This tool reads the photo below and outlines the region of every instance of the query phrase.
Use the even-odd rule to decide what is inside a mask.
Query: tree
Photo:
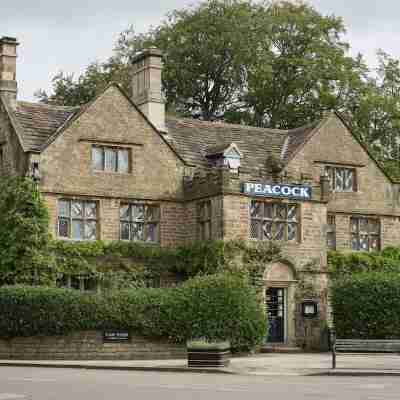
[[[241,95],[246,84],[246,67],[251,60],[257,46],[257,33],[255,29],[262,7],[248,1],[234,0],[210,0],[201,4],[195,8],[179,10],[173,12],[155,34],[155,43],[166,55],[164,74],[164,87],[168,103],[185,114],[199,114],[203,119],[207,120],[224,115],[225,112],[241,103]]]
[[[400,62],[381,50],[377,52],[378,58],[378,67],[375,74],[368,77],[364,86],[347,106],[345,113],[350,124],[353,130],[359,137],[362,142],[366,144],[375,156],[382,164],[388,173],[397,179],[400,178]]]
[[[349,96],[363,86],[362,78],[367,70],[361,58],[354,59],[347,55],[348,45],[341,38],[345,31],[342,19],[334,16],[323,16],[310,6],[302,3],[283,2],[269,4],[263,11],[264,15],[263,19],[268,25],[261,28],[260,37],[265,37],[270,40],[260,40],[257,54],[248,68],[248,79],[247,90],[244,95],[245,105],[242,115],[247,122],[254,125],[286,129],[301,126],[320,117],[323,111],[333,109],[339,110],[345,108]]]
[[[117,82],[126,89],[130,86],[129,70],[128,65],[123,63],[117,57],[112,57],[103,63],[95,62],[90,64],[82,75],[75,81],[73,74],[66,74],[62,71],[54,77],[52,81],[53,85],[53,94],[49,95],[44,90],[38,90],[35,95],[40,101],[49,104],[69,106],[76,106],[85,104],[91,101],[100,93],[112,82]]]
[[[50,237],[48,229],[49,220],[48,211],[34,182],[28,178],[14,177],[1,177],[0,182],[0,284],[14,284],[18,283],[31,284],[42,284],[55,282],[55,270],[54,261],[49,249]]]

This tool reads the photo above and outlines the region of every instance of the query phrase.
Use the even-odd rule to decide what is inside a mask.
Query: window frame
[[[108,145],[96,144],[92,144],[91,149],[91,166],[93,171],[97,173],[99,172],[102,173],[127,174],[131,173],[132,169],[132,149],[129,147],[116,146]],[[106,168],[106,155],[107,151],[112,151],[115,155],[115,170],[113,170]],[[127,168],[123,171],[119,170],[121,161],[120,160],[120,152],[125,151],[127,152]],[[101,160],[102,168],[100,169],[96,167],[94,153],[96,149],[101,149]]]
[[[119,240],[123,241],[141,243],[145,243],[151,245],[157,245],[161,243],[161,206],[157,203],[153,204],[145,203],[137,201],[131,201],[129,202],[121,202],[119,208]],[[132,237],[133,224],[143,224],[143,240],[134,240]],[[150,225],[156,225],[155,231],[156,239],[155,241],[150,241],[146,240],[148,227]],[[135,206],[139,207],[143,207],[143,220],[135,219],[134,220],[132,210]],[[157,209],[157,217],[154,219],[148,219],[148,214],[146,209],[150,207],[156,209]],[[123,224],[128,224],[129,230],[129,239],[123,238],[122,229]],[[122,208],[127,206],[129,211],[128,218],[122,218],[121,212]]]
[[[57,238],[62,240],[83,241],[90,241],[99,240],[100,236],[99,226],[100,226],[99,206],[99,202],[97,200],[74,198],[67,198],[63,197],[58,199],[57,200],[57,215],[56,234]],[[96,226],[96,237],[92,239],[85,237],[85,222],[95,222]],[[82,221],[82,238],[72,238],[73,230],[73,221]],[[82,217],[74,217],[72,213],[72,206],[73,202],[80,203],[82,204]],[[95,218],[89,217],[86,216],[86,204],[89,203],[95,204],[96,208],[96,214]],[[68,220],[68,236],[60,236],[60,220]],[[68,205],[69,216],[61,215],[60,210],[60,202],[68,202],[69,206]]]
[[[208,200],[204,200],[197,203],[197,236],[198,240],[212,240],[212,203],[211,199]],[[206,229],[207,225],[209,227]],[[208,235],[205,233],[208,232]]]
[[[329,178],[329,183],[331,191],[337,193],[354,193],[358,191],[357,172],[357,168],[353,167],[332,165],[325,165],[324,170],[325,175]],[[337,188],[337,171],[341,171],[344,175],[347,171],[351,171],[353,175],[353,180],[352,184],[351,189],[348,190],[344,188],[345,176],[342,177],[343,187],[341,188]],[[331,176],[329,170],[333,171]]]
[[[327,216],[327,220],[326,239],[326,246],[329,252],[330,251],[336,251],[337,247],[336,234],[336,215],[328,212]],[[330,235],[334,236],[332,240],[333,246],[330,246],[329,243],[330,243],[329,238]]]
[[[83,292],[92,293],[101,293],[101,288],[99,280],[93,277],[86,275],[75,276],[68,274],[64,274],[57,279],[56,286],[60,288],[66,288],[76,290]]]
[[[288,202],[276,200],[269,200],[251,199],[249,205],[249,239],[256,241],[275,241],[290,244],[290,243],[297,244],[301,243],[302,238],[301,231],[301,204],[296,202]],[[286,208],[285,214],[285,218],[275,218],[275,208],[283,206]],[[264,235],[263,227],[265,222],[269,222],[271,225],[271,232],[272,238],[270,239]],[[252,215],[252,207],[253,203],[258,203],[262,205],[258,218]],[[283,239],[276,239],[276,224],[283,224]],[[296,232],[294,238],[289,240],[289,225],[296,225]],[[295,219],[288,219],[288,213],[289,207],[295,207]],[[252,237],[252,228],[253,222],[257,222],[258,228],[257,227],[258,232],[257,237]],[[271,217],[266,217],[265,207],[267,206],[271,207]]]
[[[381,234],[382,230],[381,225],[381,219],[378,217],[362,216],[352,215],[349,219],[350,243],[350,247],[352,251],[371,252],[376,251],[380,251],[382,247],[382,241]],[[367,238],[368,248],[363,250],[361,243],[361,238],[362,236]],[[367,229],[366,231],[360,229],[361,221],[366,221]],[[374,238],[377,240],[377,247],[374,249],[371,245],[371,239]],[[356,238],[357,242],[357,248],[353,248],[353,238]],[[373,231],[369,230],[371,225],[377,226],[377,230]],[[357,227],[355,231],[353,229],[353,223],[356,219],[356,223]]]

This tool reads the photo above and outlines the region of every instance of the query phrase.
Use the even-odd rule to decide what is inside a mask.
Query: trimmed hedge
[[[225,274],[219,274],[191,279],[179,287],[164,289],[136,289],[110,293],[105,295],[87,294],[73,290],[44,287],[0,287],[0,337],[47,335],[58,335],[80,330],[123,329],[133,330],[138,334],[151,337],[164,337],[176,342],[182,342],[194,338],[204,338],[208,340],[229,340],[234,349],[249,349],[262,342],[266,334],[266,318],[254,288],[242,277]]]
[[[332,285],[332,304],[334,316],[334,323],[336,331],[338,337],[345,338],[378,339],[400,339],[400,274],[396,273],[378,272],[362,273],[354,274],[341,279],[336,279]]]
[[[348,253],[334,252],[329,252],[328,259],[329,268],[333,278],[340,278],[345,275],[349,275],[357,273],[382,271],[389,272],[396,272],[400,273],[400,248],[396,247],[388,247],[379,252],[352,252]]]

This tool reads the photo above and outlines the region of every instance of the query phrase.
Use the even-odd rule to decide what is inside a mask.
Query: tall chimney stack
[[[162,93],[162,52],[156,48],[150,48],[144,50],[133,58],[132,63],[133,72],[132,81],[132,100],[155,126],[158,129],[163,132],[166,132],[165,121],[165,105]]]
[[[19,43],[17,42],[16,38],[8,37],[2,37],[0,40],[0,95],[7,101],[9,106],[13,109],[16,109],[17,92],[16,69],[17,47]]]

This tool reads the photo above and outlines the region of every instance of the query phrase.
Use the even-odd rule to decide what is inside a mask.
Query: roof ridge
[[[49,104],[39,102],[19,101],[16,103],[19,105],[24,105],[28,106],[45,108],[50,109],[64,111],[74,111],[79,109],[84,105],[78,106],[65,106]]]
[[[284,135],[289,134],[290,130],[277,129],[273,128],[260,127],[249,125],[235,124],[226,122],[216,121],[208,121],[185,117],[178,117],[167,115],[167,120],[184,121],[182,122],[196,123],[200,125],[206,125],[216,127],[214,126],[228,127],[232,127],[249,130],[257,130],[257,131],[273,133]]]

